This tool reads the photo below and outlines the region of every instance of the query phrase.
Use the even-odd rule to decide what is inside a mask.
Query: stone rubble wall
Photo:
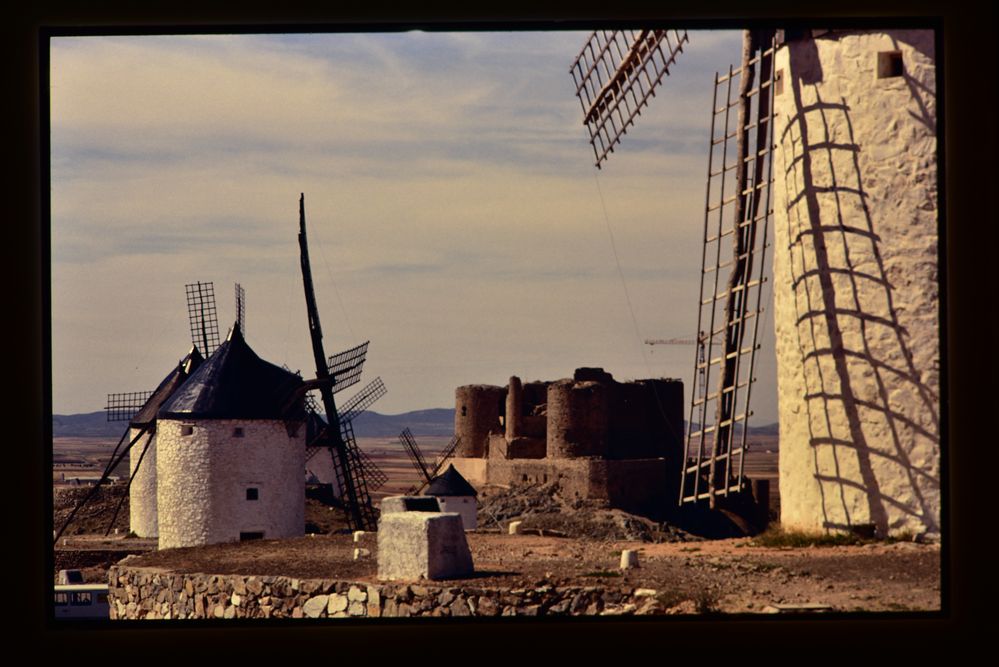
[[[514,616],[649,615],[666,613],[667,603],[657,590],[614,586],[558,587],[547,585],[511,590],[457,586],[436,582],[375,584],[327,579],[299,579],[281,576],[255,576],[166,573],[158,570],[115,565],[108,571],[110,615],[111,620],[274,618],[380,618],[470,616]]]

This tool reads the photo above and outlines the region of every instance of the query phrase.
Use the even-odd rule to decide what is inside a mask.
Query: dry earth
[[[682,543],[648,543],[470,532],[468,538],[477,574],[472,579],[451,581],[456,586],[519,588],[535,586],[596,585],[654,589],[675,613],[707,612],[756,613],[774,605],[826,605],[833,611],[934,611],[940,609],[940,551],[937,545],[906,542],[790,549],[762,548],[745,538]],[[323,535],[286,540],[244,542],[153,552],[129,559],[130,564],[187,573],[263,575],[376,581],[377,541],[372,533],[361,537],[361,545],[371,551],[370,557],[356,561],[351,558],[355,544],[349,535]],[[622,549],[638,549],[640,568],[624,571],[618,568]]]
[[[481,531],[467,534],[476,569],[473,586],[515,588],[543,585],[595,585],[653,589],[675,613],[705,612],[756,613],[776,605],[824,605],[835,611],[932,611],[940,609],[940,545],[905,542],[795,548],[758,547],[748,538],[705,540],[679,529],[592,504],[576,505],[560,498],[555,487],[524,489],[485,489],[480,499],[492,515],[480,514]],[[139,554],[129,562],[184,572],[376,580],[377,543],[373,534],[362,536],[362,546],[372,551],[368,559],[353,561],[354,546],[341,511],[311,496],[306,507],[307,530],[315,537],[222,544],[198,548],[155,551],[155,541],[127,537],[128,503],[126,499],[114,526],[120,531],[105,538],[103,533],[126,485],[103,488],[99,497],[82,511],[55,549],[54,569],[81,568],[87,581],[104,581],[109,566],[129,554]],[[407,461],[386,442],[374,444],[374,458],[390,472],[390,483],[375,496],[402,492],[419,480]],[[54,524],[59,527],[78,498],[90,490],[79,487],[61,487],[54,490]],[[513,519],[524,519],[524,527],[546,533],[510,536],[499,532],[494,517],[503,528]],[[618,568],[622,548],[639,550],[640,568],[624,572]]]

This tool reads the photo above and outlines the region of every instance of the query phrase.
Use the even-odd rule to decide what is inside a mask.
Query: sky
[[[184,284],[213,281],[222,337],[235,319],[233,283],[246,290],[246,340],[262,359],[314,376],[297,242],[299,193],[304,193],[314,282],[327,356],[370,339],[363,384],[380,375],[389,392],[370,409],[386,414],[454,406],[454,387],[466,384],[505,384],[512,374],[526,381],[570,377],[577,366],[600,366],[621,380],[668,376],[683,379],[688,402],[693,380],[694,346],[645,345],[643,340],[695,334],[713,73],[739,60],[740,32],[695,32],[653,100],[600,171],[596,169],[569,70],[588,32],[491,32],[63,37],[51,39],[51,182],[52,404],[55,415],[102,410],[108,393],[151,390],[191,347]],[[751,424],[777,421],[772,323],[765,314]]]

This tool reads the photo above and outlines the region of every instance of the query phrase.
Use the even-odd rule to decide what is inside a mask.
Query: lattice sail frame
[[[238,325],[244,337],[246,336],[245,303],[245,290],[239,283],[235,283],[234,295],[235,297],[235,306]]]
[[[355,384],[359,381],[366,358],[367,349],[370,341],[366,341],[362,344],[329,357],[327,361],[329,372],[334,381],[333,388],[334,394],[346,388]]]
[[[350,469],[354,476],[355,484],[364,485],[364,493],[376,490],[387,482],[388,477],[367,454],[358,447],[353,430],[352,421],[376,401],[388,392],[379,376],[371,382],[344,404],[339,411],[340,430],[350,461]],[[322,433],[316,442],[307,443],[306,462],[321,451],[328,448],[328,444],[322,441]],[[312,393],[306,393],[306,410],[322,415],[322,406]],[[363,348],[366,352],[367,342],[358,347],[335,356],[339,357]]]
[[[632,30],[610,31],[594,31],[570,69],[584,116],[584,124],[587,128],[598,169],[617,144],[651,97],[655,95],[654,89],[669,72],[669,68],[675,61],[684,43],[690,41],[686,31],[668,30]]]
[[[220,339],[213,283],[209,282],[197,282],[192,284],[185,284],[189,320],[193,345],[202,350],[206,359],[213,353],[220,343]]]
[[[432,474],[429,468],[421,450],[417,444],[409,428],[405,427],[398,437],[399,441],[409,456],[412,463],[417,470],[424,478],[426,482],[430,482],[432,478]]]
[[[153,393],[152,391],[143,391],[141,392],[129,392],[108,394],[105,408],[108,422],[130,421],[137,412],[142,409]]]
[[[764,47],[751,50],[740,68],[729,67],[727,75],[715,74],[703,239],[701,281],[698,310],[698,331],[703,331],[703,347],[695,358],[695,382],[699,375],[710,388],[713,368],[718,370],[717,391],[692,397],[687,427],[679,504],[708,500],[713,508],[717,498],[744,490],[744,457],[747,446],[747,419],[753,414],[749,409],[758,336],[764,275],[771,209],[774,58],[775,44],[772,35],[765,35]],[[731,236],[732,254],[725,258],[721,247]],[[720,272],[730,266],[728,283],[720,286]],[[749,322],[750,344],[744,345]],[[737,145],[743,144],[742,156]],[[738,77],[739,87],[732,86]]]

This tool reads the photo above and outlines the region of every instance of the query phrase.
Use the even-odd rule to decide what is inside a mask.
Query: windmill
[[[717,391],[692,397],[687,429],[679,499],[681,505],[707,499],[713,509],[718,498],[744,491],[743,466],[749,410],[757,337],[768,222],[771,214],[770,198],[775,36],[772,30],[746,30],[743,36],[742,65],[715,76],[704,227],[700,293],[698,307],[698,331],[703,331],[694,364],[696,374],[706,386],[717,366]],[[594,31],[570,69],[599,169],[645,106],[689,39],[685,31],[644,30],[636,31]],[[731,254],[723,256],[723,244],[731,243]],[[728,269],[728,280],[720,282],[721,270]],[[741,441],[736,439],[737,424],[741,424]]]
[[[153,437],[156,431],[156,413],[158,409],[219,344],[218,322],[213,282],[198,282],[185,285],[189,323],[192,339],[192,346],[189,352],[166,377],[155,390],[108,394],[105,409],[108,422],[128,421],[128,426],[116,445],[97,485],[76,506],[55,536],[57,540],[86,503],[90,501],[113,471],[129,456],[131,460],[129,478],[125,491],[108,524],[105,535],[109,534],[122,507],[142,469],[142,464],[154,443]],[[235,287],[237,319],[241,328],[245,320],[245,290],[236,282]],[[145,530],[155,530],[155,475],[151,479],[152,527]],[[143,514],[142,501],[132,503],[133,514]],[[140,442],[143,446],[136,457],[134,450]]]
[[[311,419],[316,427],[316,435],[308,445],[315,449],[324,448],[330,453],[337,484],[341,492],[349,525],[352,530],[376,530],[377,517],[371,503],[370,490],[385,481],[384,475],[357,446],[352,424],[352,420],[386,392],[383,384],[378,377],[338,410],[334,398],[335,391],[358,381],[362,364],[366,357],[367,343],[329,358],[324,355],[322,333],[313,285],[306,232],[304,193],[300,198],[300,224],[299,239],[301,264],[311,340],[316,369],[316,379],[305,384],[310,389],[318,389],[325,418],[321,418],[319,412],[320,402],[312,402]]]
[[[432,465],[428,465],[425,457],[408,427],[399,434],[398,438],[411,460],[418,473],[422,476],[424,481],[412,489],[412,492],[416,492],[431,481],[440,471],[446,461],[452,456],[460,440],[460,436],[453,436],[445,447],[435,459]]]

